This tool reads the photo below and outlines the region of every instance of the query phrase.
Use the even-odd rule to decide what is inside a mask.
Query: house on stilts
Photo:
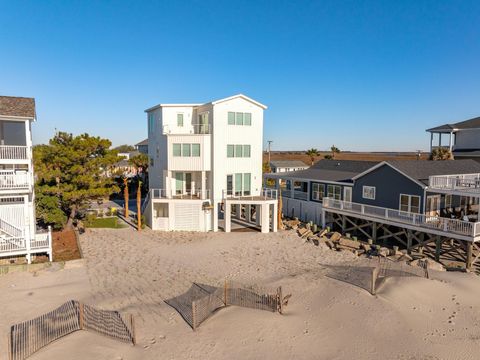
[[[480,259],[480,227],[479,210],[480,188],[480,163],[469,159],[451,161],[391,160],[380,162],[337,160],[321,160],[307,170],[278,174],[265,174],[265,181],[281,192],[284,215],[298,218],[325,226],[329,225],[339,229],[345,233],[351,233],[378,241],[393,241],[403,245],[408,251],[429,252],[439,261],[440,257],[463,262],[468,270]]]

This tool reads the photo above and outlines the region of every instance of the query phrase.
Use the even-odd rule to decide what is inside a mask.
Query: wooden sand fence
[[[79,330],[90,330],[120,341],[136,344],[134,320],[131,314],[126,322],[118,311],[114,311],[98,310],[91,306],[82,304],[74,299],[65,303],[56,309],[31,320],[12,325],[8,339],[8,355],[9,360],[20,360],[28,357],[43,347],[62,337]]]
[[[183,294],[171,299],[164,301],[177,310],[187,323],[195,330],[203,322],[219,309],[232,305],[256,309],[282,313],[284,304],[282,296],[282,291],[281,287],[274,289],[268,289],[256,287],[250,287],[230,281],[225,281],[223,286],[219,287],[196,283],[193,283],[189,290]]]

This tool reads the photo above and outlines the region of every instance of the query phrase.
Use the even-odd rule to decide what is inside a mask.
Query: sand
[[[326,277],[331,266],[369,266],[368,260],[359,259],[348,252],[334,252],[323,246],[317,247],[300,239],[291,230],[269,235],[255,232],[231,233],[168,233],[145,231],[138,233],[129,228],[116,230],[98,229],[88,230],[80,239],[85,258],[84,264],[40,271],[36,273],[16,273],[0,276],[0,301],[3,315],[0,319],[1,338],[5,340],[9,324],[28,319],[54,308],[69,299],[77,299],[104,309],[113,309],[135,314],[139,344],[135,347],[87,332],[74,333],[39,351],[32,359],[344,359],[477,359],[480,346],[480,283],[477,275],[462,273],[434,273],[434,280],[413,277],[389,278],[375,297],[359,287]],[[194,332],[174,309],[164,303],[165,299],[181,294],[195,281],[215,285],[221,284],[226,277],[245,282],[284,287],[284,292],[293,294],[284,315],[242,308],[232,307],[218,311]]]

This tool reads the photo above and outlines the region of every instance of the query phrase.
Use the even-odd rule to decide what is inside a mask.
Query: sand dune
[[[85,267],[36,273],[16,273],[0,277],[0,301],[4,315],[0,321],[3,340],[10,323],[28,319],[51,309],[70,298],[76,298],[105,309],[116,309],[136,315],[139,345],[134,347],[86,332],[75,333],[38,352],[32,359],[299,359],[476,359],[480,345],[480,283],[476,275],[461,273],[436,273],[433,280],[413,277],[391,278],[385,282],[376,296],[371,296],[366,290],[325,276],[336,266],[374,266],[367,260],[358,259],[350,253],[336,252],[306,243],[291,232],[272,234],[248,233],[155,233],[147,230],[139,234],[130,229],[112,230],[88,230],[80,239],[85,258]],[[284,292],[293,294],[285,315],[234,307],[220,310],[193,332],[174,309],[164,303],[165,299],[182,293],[195,281],[214,285],[222,282],[227,277],[244,282],[283,286]]]

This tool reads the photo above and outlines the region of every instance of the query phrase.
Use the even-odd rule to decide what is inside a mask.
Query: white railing
[[[151,189],[148,196],[152,199],[203,199],[208,199],[210,194],[210,190],[198,190],[181,192],[177,193],[175,190],[168,191],[164,189]]]
[[[2,145],[0,147],[0,159],[9,160],[23,160],[28,159],[28,155],[27,146]]]
[[[0,235],[0,254],[3,253],[13,252],[17,251],[26,250],[26,242],[24,237],[9,237],[5,235]]]
[[[11,204],[7,205],[0,205],[0,219],[14,227],[18,229],[22,229],[25,224],[25,212],[27,208],[27,204]],[[16,236],[21,236],[18,232]],[[10,234],[11,236],[15,236],[15,234]],[[0,229],[1,231],[1,226]]]
[[[368,205],[343,201],[330,198],[323,198],[323,209],[333,209],[342,210],[342,212],[347,212],[366,215],[382,219],[386,219],[400,223],[426,228],[434,229],[440,231],[472,237],[480,236],[480,222],[474,223],[455,219],[451,219],[414,213]]]
[[[278,196],[278,189],[263,188],[259,195],[254,195],[248,192],[241,191],[227,190],[222,190],[222,199],[253,200],[276,200]]]
[[[183,126],[177,126],[166,124],[163,127],[163,134],[181,135],[184,134],[211,134],[210,124],[186,124]]]
[[[32,239],[30,243],[31,244],[30,246],[32,250],[39,249],[46,249],[51,248],[52,242],[51,231],[50,226],[48,230],[49,231],[45,232],[36,233],[34,239]]]
[[[429,176],[429,188],[433,189],[452,190],[464,190],[480,192],[480,174],[476,173],[477,174],[467,174],[451,175]]]
[[[17,172],[10,170],[0,170],[0,190],[13,189],[29,189],[31,180],[30,174],[26,171],[17,171]]]

